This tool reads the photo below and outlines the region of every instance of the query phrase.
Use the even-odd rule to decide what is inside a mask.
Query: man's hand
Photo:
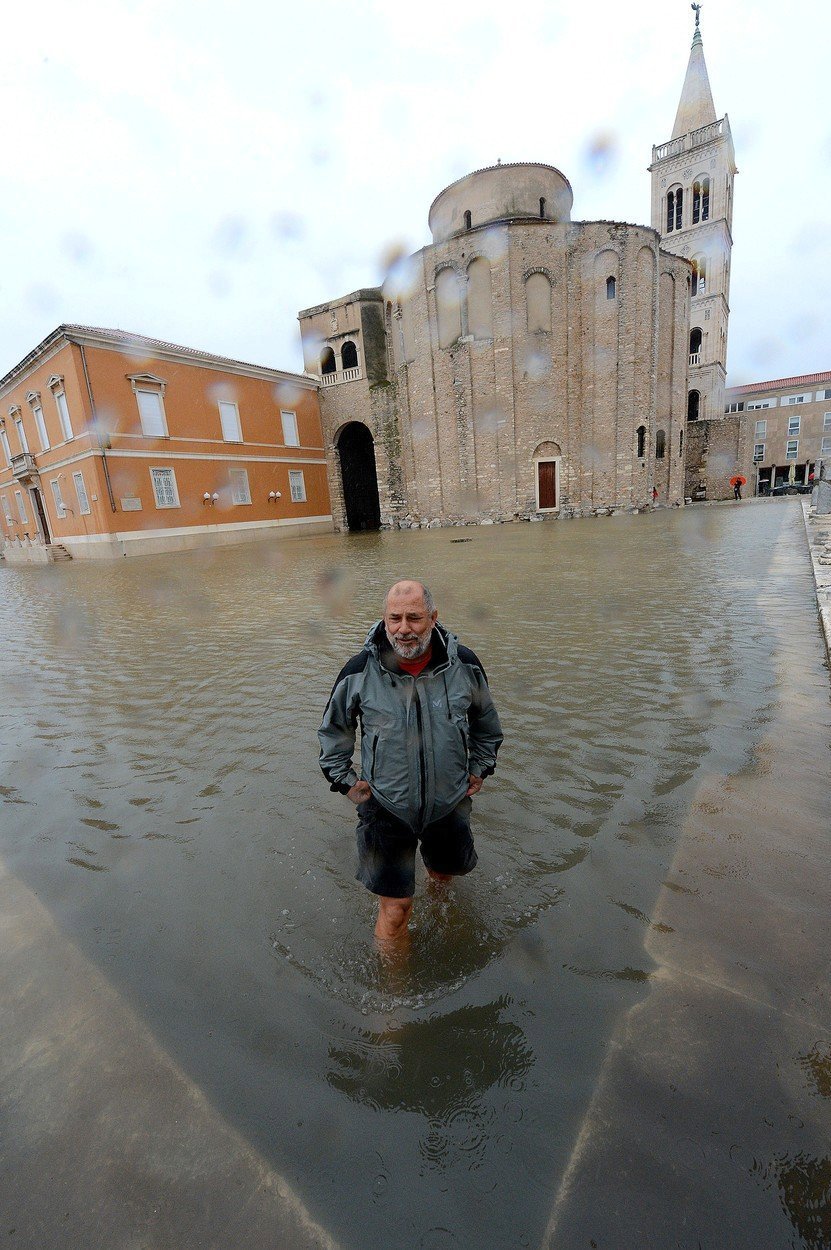
[[[469,776],[469,785],[466,793],[466,797],[470,797],[478,793],[484,785],[484,778],[471,774]]]
[[[367,800],[371,795],[371,789],[368,783],[363,780],[358,780],[347,793],[346,797],[356,805]]]

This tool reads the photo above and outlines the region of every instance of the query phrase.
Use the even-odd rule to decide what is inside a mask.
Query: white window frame
[[[13,518],[10,509],[8,498],[5,494],[0,497],[0,507],[1,507],[4,520],[9,527],[13,524]]]
[[[725,413],[728,414],[737,413],[743,411],[745,406],[743,401],[732,401],[725,407]]]
[[[766,400],[748,401],[746,405],[747,410],[750,411],[769,409],[776,406],[776,401],[772,399],[764,399]]]
[[[7,464],[10,468],[11,464],[11,450],[7,434],[5,429],[0,429],[0,441],[2,445]]]
[[[753,462],[756,464],[763,462],[765,458],[765,442],[755,443],[754,445]]]
[[[806,403],[811,401],[811,393],[805,393],[797,395],[785,397],[782,402],[785,405],[794,405]]]
[[[764,418],[755,422],[755,438],[762,438],[766,436],[766,428],[767,422]]]
[[[66,505],[63,499],[59,479],[51,479],[50,483],[58,519],[65,519],[66,515]]]
[[[79,515],[89,515],[91,511],[88,494],[86,488],[82,471],[75,471],[72,475],[79,508]]]
[[[28,525],[29,521],[22,493],[19,489],[15,491],[15,496],[19,519],[22,524]]]
[[[243,442],[238,404],[232,401],[220,400],[218,404],[223,441],[238,443]],[[225,422],[233,422],[234,437],[229,437],[228,427]]]
[[[175,474],[175,470],[169,466],[154,466],[149,468],[155,504],[158,509],[177,508],[181,506]],[[172,485],[173,502],[161,499],[157,484],[159,480],[156,475],[165,475],[165,480],[169,481]]]
[[[786,443],[786,450],[785,459],[788,461],[796,461],[798,458],[798,439],[789,439]]]
[[[821,445],[820,454],[822,457],[831,456],[831,437],[823,437],[821,440]]]
[[[38,402],[32,405],[32,411],[40,442],[42,451],[49,450],[51,446],[46,428],[44,415],[42,407]]]
[[[74,437],[68,405],[64,389],[57,389],[53,391],[61,428],[64,437],[64,441],[71,441]]]
[[[823,414],[823,431],[831,431],[831,412],[827,412]]]
[[[287,410],[281,410],[281,419],[283,438],[284,446],[297,447],[301,446],[296,412]]]
[[[292,503],[301,503],[307,501],[305,481],[303,470],[290,470],[288,475],[289,479],[290,497]]]
[[[797,416],[788,418],[788,427],[787,434],[789,438],[799,437],[800,433],[801,418]]]
[[[248,473],[246,468],[229,468],[229,476],[232,504],[237,505],[252,505]]]
[[[22,452],[28,454],[30,451],[23,421],[21,416],[17,416],[13,419],[17,431],[18,439],[20,443]]]
[[[135,393],[142,433],[145,438],[169,438],[163,394],[161,390],[147,386],[135,385]],[[142,410],[142,402],[140,396],[144,395],[151,396],[158,402],[158,415],[161,427],[160,431],[153,429],[148,430],[145,425],[145,415]]]

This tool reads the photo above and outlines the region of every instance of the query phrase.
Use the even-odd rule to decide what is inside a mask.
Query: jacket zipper
[[[413,693],[416,704],[416,718],[418,734],[419,767],[421,790],[421,801],[419,809],[419,828],[424,829],[424,819],[426,812],[426,800],[427,778],[426,761],[423,748],[423,727],[420,701],[415,683],[416,678],[413,678]]]
[[[370,776],[371,780],[374,780],[375,765],[378,740],[378,734],[373,734],[371,762],[371,771]]]

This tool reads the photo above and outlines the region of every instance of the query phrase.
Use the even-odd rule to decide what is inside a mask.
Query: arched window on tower
[[[637,456],[639,459],[645,457],[646,431],[646,427],[642,425],[636,429],[637,447]]]
[[[689,347],[690,355],[690,365],[698,365],[700,362],[700,358],[702,342],[702,331],[700,327],[696,327],[691,331]]]
[[[472,217],[471,210],[465,210],[464,215],[464,228],[469,231],[472,227]]]
[[[669,191],[667,195],[667,207],[666,232],[669,233],[674,230],[674,191]]]
[[[607,300],[613,300],[616,296],[616,280],[614,276],[609,276],[606,281],[606,296]]]
[[[683,213],[683,190],[680,186],[669,191],[667,195],[667,217],[666,230],[668,233],[682,229]]]
[[[658,429],[656,436],[656,449],[655,451],[656,459],[662,459],[665,457],[666,441],[665,431],[662,429]]]
[[[705,176],[696,180],[693,185],[692,220],[693,225],[709,219],[710,183],[709,177]]]
[[[687,417],[688,421],[698,421],[700,412],[700,394],[697,390],[689,391],[688,400],[688,408]]]
[[[354,342],[348,340],[342,345],[341,354],[342,367],[344,370],[358,367],[358,355],[356,346]]]
[[[693,268],[691,292],[692,296],[703,295],[706,290],[706,257],[701,256],[692,259],[692,264]]]
[[[331,347],[327,346],[321,354],[320,363],[320,372],[324,375],[335,373],[337,367],[335,353]]]
[[[545,218],[545,211],[546,201],[544,197],[540,197],[539,204],[539,214],[540,218]]]

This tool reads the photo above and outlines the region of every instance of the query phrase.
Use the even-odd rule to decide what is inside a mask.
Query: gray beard
[[[395,654],[400,658],[407,660],[411,660],[419,658],[427,651],[431,644],[433,628],[419,641],[406,644],[401,642],[386,631],[388,640]]]

